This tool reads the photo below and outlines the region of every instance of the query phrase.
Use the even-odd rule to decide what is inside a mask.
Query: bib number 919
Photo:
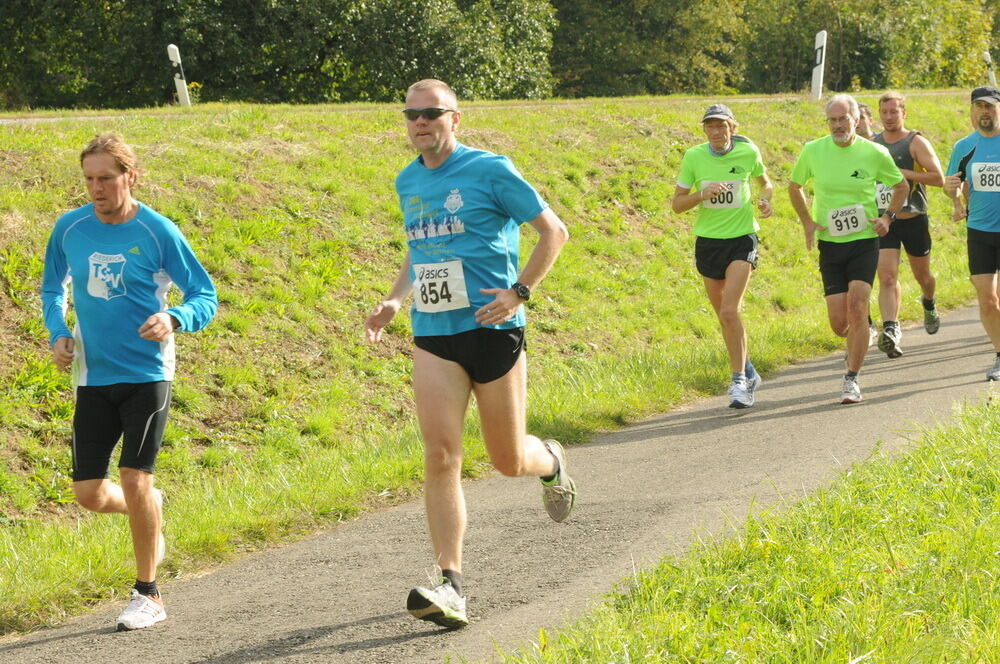
[[[864,206],[860,204],[830,210],[827,219],[827,230],[830,235],[837,237],[849,235],[860,231],[864,229],[868,222]]]

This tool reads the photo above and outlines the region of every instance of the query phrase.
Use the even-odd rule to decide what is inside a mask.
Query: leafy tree
[[[744,0],[721,0],[715,3],[691,3],[674,0],[554,0],[558,21],[551,61],[559,92],[568,96],[609,96],[668,93],[678,91],[716,91],[731,88],[738,84],[743,74],[737,46],[746,35],[742,14]]]

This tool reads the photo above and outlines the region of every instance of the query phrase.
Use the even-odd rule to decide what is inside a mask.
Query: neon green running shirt
[[[764,175],[765,169],[759,150],[753,142],[741,135],[732,135],[733,147],[727,154],[719,156],[712,153],[708,142],[692,147],[685,152],[678,175],[677,186],[698,192],[711,182],[726,182],[728,190],[717,196],[700,203],[694,230],[696,236],[719,239],[726,239],[744,236],[760,229],[755,216],[749,178]]]
[[[817,231],[817,239],[841,243],[877,237],[869,220],[878,218],[875,182],[880,181],[892,187],[904,179],[886,147],[858,138],[848,147],[837,146],[831,135],[806,143],[794,166],[790,180],[803,187],[811,180],[814,193],[812,208],[813,220],[822,227]]]

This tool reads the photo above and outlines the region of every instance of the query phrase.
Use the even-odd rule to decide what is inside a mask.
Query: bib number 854
[[[435,305],[445,301],[451,304],[452,296],[447,281],[435,282],[421,282],[419,296],[423,304],[428,304]]]

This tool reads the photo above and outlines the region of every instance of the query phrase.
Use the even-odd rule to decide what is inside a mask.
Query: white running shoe
[[[117,631],[124,631],[140,629],[149,627],[165,619],[166,613],[163,604],[152,598],[141,594],[136,590],[132,589],[130,602],[117,619]]]
[[[896,325],[884,327],[878,338],[878,346],[879,350],[885,353],[891,359],[901,357],[903,353],[900,346],[901,338],[901,329]]]
[[[753,395],[757,389],[761,387],[763,383],[763,381],[759,373],[755,372],[752,378],[747,378],[747,388]]]
[[[449,581],[444,580],[433,588],[416,587],[410,590],[407,600],[407,611],[416,618],[434,623],[441,626],[451,628],[461,628],[469,623],[466,612],[466,598],[460,596]]]
[[[991,369],[987,372],[986,376],[988,381],[1000,381],[1000,356],[998,356],[995,361]]]
[[[729,406],[730,408],[739,409],[751,408],[754,404],[755,400],[753,389],[748,385],[747,379],[737,379],[732,381],[728,390],[728,394],[731,400]]]
[[[879,336],[879,332],[877,327],[874,322],[869,322],[869,336],[868,347],[870,348],[877,343]]]
[[[841,404],[858,403],[862,400],[861,392],[857,376],[847,376],[845,375],[843,383]]]

